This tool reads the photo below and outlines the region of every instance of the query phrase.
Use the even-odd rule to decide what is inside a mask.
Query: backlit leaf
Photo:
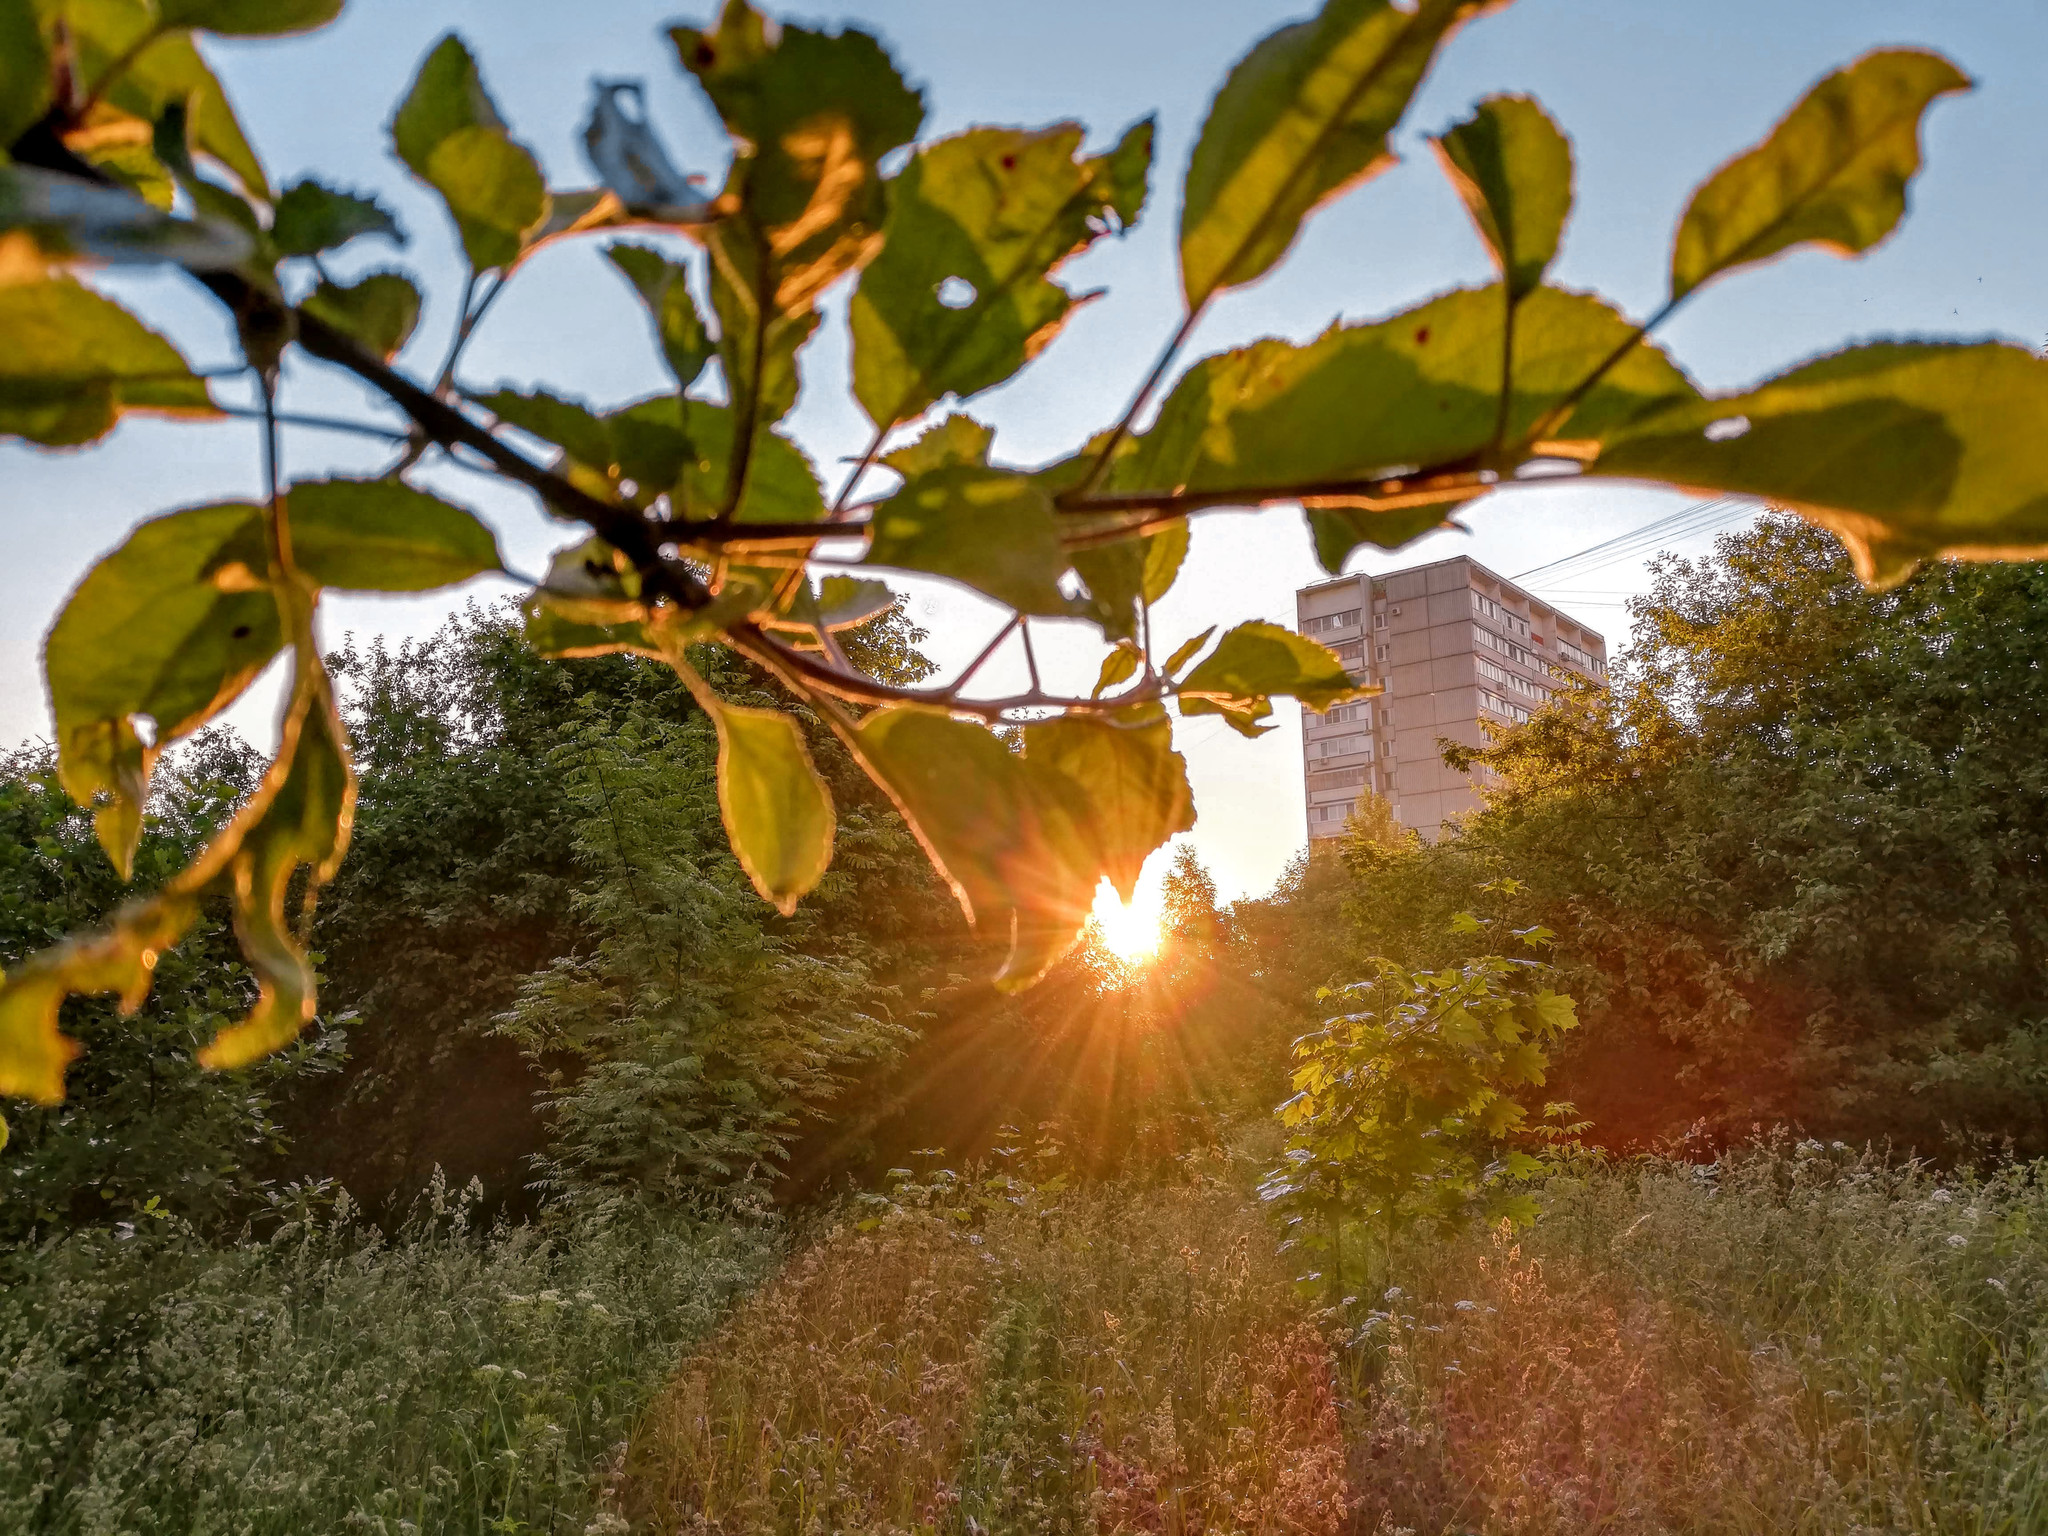
[[[826,509],[816,472],[802,449],[769,428],[757,430],[743,499],[731,515],[736,522],[801,522],[822,519]],[[682,399],[678,419],[690,450],[670,496],[675,513],[680,518],[707,516],[719,510],[729,485],[734,417],[730,407]]]
[[[107,433],[123,411],[146,411],[185,416],[209,416],[215,412],[205,387],[171,345],[120,307],[68,277],[0,285],[0,419],[0,431],[53,447],[87,443]]]
[[[267,36],[307,31],[325,25],[339,15],[344,0],[155,0],[163,26],[199,28],[228,36]]]
[[[187,31],[171,31],[145,41],[158,25],[154,6],[131,0],[67,0],[63,16],[71,38],[76,78],[96,83],[108,79],[103,98],[106,105],[153,125],[173,104],[188,110],[193,145],[227,166],[255,196],[269,197],[268,180],[218,81]]]
[[[976,927],[1008,933],[1012,949],[995,983],[1007,991],[1029,986],[1074,943],[1087,916],[1100,875],[1099,861],[1088,846],[1088,807],[1080,784],[1064,773],[1013,752],[989,731],[929,709],[887,706],[868,715],[852,732],[856,749],[878,782],[884,786]]]
[[[338,247],[359,236],[382,233],[403,245],[404,236],[394,217],[373,198],[335,189],[306,178],[289,187],[276,202],[270,238],[280,257],[308,256]]]
[[[1162,710],[1140,724],[1073,715],[1025,726],[1026,758],[1059,770],[1077,782],[1085,793],[1094,852],[1123,902],[1131,902],[1145,859],[1174,835],[1194,828],[1195,810],[1184,759],[1172,747],[1172,726]]]
[[[1157,602],[1172,586],[1191,544],[1187,520],[1181,519],[1152,534],[1074,551],[1071,557],[1074,568],[1088,588],[1090,614],[1110,640],[1128,639],[1135,635],[1141,605]]]
[[[606,251],[609,258],[630,281],[653,318],[659,344],[681,391],[695,382],[716,350],[687,285],[688,269],[647,248],[617,244]]]
[[[1730,162],[1698,189],[1684,215],[1673,250],[1671,292],[1674,301],[1723,272],[1811,243],[1849,256],[1867,250],[1890,234],[1904,214],[1907,184],[1920,167],[1919,124],[1927,108],[1940,95],[1970,89],[1971,81],[1944,58],[1920,49],[1876,50],[1818,83],[1761,144]]]
[[[297,482],[290,490],[288,503],[295,564],[319,586],[350,590],[417,592],[452,585],[502,568],[494,535],[472,512],[394,480],[334,480]]]
[[[601,474],[609,474],[617,460],[610,424],[590,407],[546,392],[502,390],[476,396],[476,402],[504,422],[563,449],[571,458]]]
[[[1050,343],[1074,307],[1075,300],[1048,275],[1105,231],[1114,199],[1130,196],[1131,165],[1076,160],[1084,131],[1070,122],[1039,131],[979,127],[922,148],[892,183],[884,247],[863,273],[851,307],[855,395],[878,428],[917,417],[948,392],[964,399],[1009,378]],[[1144,170],[1137,166],[1136,197],[1143,200]]]
[[[815,302],[824,289],[870,257],[879,243],[886,199],[876,162],[914,137],[924,109],[872,36],[856,31],[830,35],[787,24],[773,32],[744,0],[729,0],[715,29],[675,28],[670,33],[684,66],[696,76],[735,139],[735,155],[715,209],[724,215],[696,232],[711,254],[711,298],[720,323],[720,353],[730,397],[750,420],[769,425],[788,413],[798,393],[795,355],[817,325]],[[738,487],[724,499],[737,505]]]
[[[232,503],[179,511],[141,524],[122,545],[95,566],[62,608],[45,644],[44,661],[53,708],[60,782],[78,804],[91,805],[104,794],[117,809],[99,827],[110,857],[124,875],[129,866],[151,768],[163,745],[199,727],[234,700],[283,647],[277,604],[259,579],[265,565],[260,509]],[[147,738],[137,727],[138,718],[149,722]]]
[[[954,464],[986,465],[994,436],[992,428],[964,414],[953,413],[925,430],[912,442],[882,455],[882,462],[908,479]]]
[[[466,46],[452,34],[442,39],[428,56],[391,124],[392,141],[402,161],[442,196],[454,218],[472,266],[480,270],[509,265],[520,253],[524,237],[546,220],[549,202],[541,171],[529,152],[512,142]]]
[[[1234,68],[1212,104],[1195,149],[1186,180],[1180,235],[1183,289],[1190,308],[1220,289],[1249,283],[1271,269],[1287,251],[1311,210],[1394,163],[1387,142],[1440,46],[1462,22],[1488,7],[1486,0],[1425,0],[1400,8],[1386,0],[1328,0],[1318,17],[1282,28],[1262,41]]]
[[[2048,439],[2039,428],[2048,417],[2048,362],[2012,345],[1876,343],[1811,361],[1746,393],[1674,407],[1610,434],[1590,473],[1669,482],[1706,491],[1747,494],[1795,509],[1839,535],[1866,583],[1891,584],[1931,558],[2036,559],[2048,556]]]
[[[346,334],[380,358],[390,361],[403,347],[417,325],[423,299],[411,280],[395,272],[373,273],[345,286],[323,280],[301,304],[304,310]]]
[[[737,706],[713,698],[706,689],[697,696],[708,704],[719,737],[718,776],[719,802],[733,851],[761,896],[787,917],[822,877],[831,859],[835,820],[832,798],[813,764],[795,718],[779,710]]]
[[[259,981],[259,1000],[246,1018],[220,1031],[199,1053],[200,1064],[213,1069],[242,1067],[289,1044],[316,1015],[316,973],[286,911],[293,876],[303,865],[308,871],[303,903],[309,911],[313,893],[332,878],[347,850],[357,790],[341,726],[330,702],[323,697],[307,700],[288,723],[284,777],[260,818],[244,833],[229,868],[236,933],[244,955]]]
[[[1101,698],[1105,693],[1136,675],[1143,661],[1143,653],[1135,642],[1125,639],[1117,642],[1102,662],[1096,685],[1091,694],[1093,698]]]
[[[50,53],[40,24],[36,0],[0,0],[0,147],[8,146],[45,115],[51,101]]]
[[[596,656],[624,651],[660,659],[665,655],[643,621],[633,617],[606,623],[572,615],[546,593],[535,593],[522,602],[523,631],[528,644],[540,655],[559,658]]]
[[[982,466],[956,464],[917,475],[874,510],[867,564],[922,572],[955,579],[1022,613],[1050,616],[1071,615],[1075,607],[1057,585],[1067,566],[1050,497],[1031,476]]]
[[[1178,688],[1183,715],[1220,714],[1244,735],[1258,735],[1263,728],[1257,724],[1271,713],[1270,695],[1294,696],[1307,708],[1322,713],[1337,704],[1374,693],[1375,689],[1352,678],[1332,651],[1319,643],[1274,624],[1254,620],[1227,631],[1210,654],[1179,681]]]
[[[1473,116],[1433,141],[1445,169],[1464,202],[1506,283],[1510,300],[1517,301],[1538,287],[1555,256],[1573,199],[1573,164],[1570,143],[1538,103],[1527,97],[1501,96],[1482,101]]]

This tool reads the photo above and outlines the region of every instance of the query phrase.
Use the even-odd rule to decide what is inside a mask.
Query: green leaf
[[[1762,143],[1725,166],[1696,191],[1681,223],[1672,253],[1671,298],[1676,301],[1719,274],[1810,242],[1847,256],[1863,252],[1889,235],[1904,214],[1906,186],[1920,166],[1919,123],[1927,108],[1940,95],[1971,89],[1971,81],[1944,58],[1920,49],[1876,50],[1818,83]]]
[[[1253,281],[1272,268],[1291,246],[1303,221],[1316,207],[1394,163],[1387,136],[1400,120],[1440,45],[1468,18],[1489,7],[1480,0],[1424,0],[1402,9],[1386,0],[1328,0],[1318,18],[1284,27],[1263,40],[1234,68],[1212,105],[1195,148],[1186,180],[1180,234],[1183,289],[1190,309],[1201,306],[1215,291]]]
[[[1506,284],[1510,301],[1515,303],[1539,287],[1557,252],[1573,198],[1573,158],[1569,141],[1536,101],[1524,96],[1497,96],[1481,102],[1472,117],[1433,141],[1446,172],[1464,202]]]
[[[1156,133],[1156,118],[1148,117],[1132,125],[1111,151],[1087,162],[1097,176],[1097,190],[1108,212],[1114,215],[1119,225],[1127,229],[1138,221],[1147,200]]]
[[[1212,625],[1179,645],[1169,656],[1163,670],[1169,678],[1177,674],[1181,667],[1197,653],[1215,631],[1216,626]]]
[[[134,410],[183,416],[216,415],[206,388],[169,343],[117,305],[70,278],[55,278],[0,286],[0,398],[0,431],[48,446],[71,446],[90,442],[110,431],[121,413]]]
[[[760,895],[786,917],[822,877],[831,860],[836,815],[830,793],[812,762],[795,718],[775,709],[742,707],[719,700],[706,689],[692,691],[707,705],[719,733],[718,788],[721,811],[733,851]]]
[[[874,510],[867,565],[892,567],[952,578],[1024,614],[1070,616],[1076,608],[1057,586],[1067,566],[1050,497],[1031,476],[977,465],[955,463],[916,476]]]
[[[610,423],[589,407],[544,391],[530,392],[503,390],[474,396],[475,402],[494,414],[502,422],[555,445],[583,465],[605,476],[614,473],[617,455]]]
[[[1051,342],[1076,305],[1071,295],[1048,275],[1106,231],[1113,198],[1127,197],[1137,149],[1119,148],[1125,161],[1077,160],[1084,130],[1068,122],[1041,131],[979,127],[922,148],[893,182],[882,251],[864,271],[851,306],[855,396],[878,429],[917,417],[948,393],[964,399],[1012,376]],[[1137,197],[1142,201],[1144,169],[1136,167]]]
[[[642,619],[632,618],[612,622],[596,621],[574,615],[546,593],[534,593],[521,603],[524,633],[528,643],[539,655],[557,658],[586,657],[625,652],[663,659],[665,655]]]
[[[1008,934],[1011,948],[995,985],[1007,991],[1029,986],[1070,947],[1083,928],[1100,875],[1099,863],[1087,844],[1089,815],[1084,791],[1068,774],[1013,752],[989,731],[929,709],[886,706],[869,714],[852,731],[854,749],[900,810],[974,925]]]
[[[720,354],[730,397],[750,421],[771,425],[789,411],[798,394],[795,355],[819,322],[814,305],[823,290],[873,255],[887,203],[876,162],[915,137],[924,109],[874,39],[860,31],[829,35],[785,24],[772,37],[762,17],[742,0],[728,0],[716,29],[672,28],[671,35],[684,66],[695,75],[736,141],[734,158],[716,208],[725,215],[702,230],[711,261],[711,298],[720,323]],[[737,506],[738,486],[723,499]]]
[[[353,338],[376,356],[388,361],[401,350],[417,325],[422,303],[420,292],[408,278],[394,272],[373,273],[345,286],[323,280],[301,304],[303,309]]]
[[[543,176],[531,154],[501,133],[482,127],[460,129],[435,146],[425,178],[441,193],[457,225],[465,252],[478,271],[510,266],[520,254],[526,234],[545,219],[549,200]]]
[[[799,584],[773,616],[765,620],[768,627],[799,634],[815,634],[816,630],[845,631],[860,628],[897,607],[898,598],[883,582],[828,575],[815,589],[808,578]]]
[[[1860,578],[1877,586],[1901,581],[1922,559],[2037,559],[2048,555],[2048,439],[2039,428],[2048,417],[2048,362],[2012,345],[1876,343],[1813,360],[1746,393],[1671,408],[1609,434],[1590,474],[1663,481],[1708,492],[1748,494],[1789,507],[1834,531],[1849,550]]]
[[[0,150],[11,144],[46,114],[51,100],[50,54],[42,31],[37,0],[0,0]]]
[[[962,464],[986,466],[994,436],[994,429],[964,414],[954,413],[926,429],[917,439],[882,456],[882,463],[895,470],[907,480],[950,465]]]
[[[1373,694],[1376,690],[1351,678],[1333,652],[1319,643],[1269,622],[1251,621],[1227,631],[1210,654],[1179,682],[1178,691],[1183,715],[1220,714],[1241,733],[1253,737],[1264,730],[1258,723],[1271,713],[1270,695],[1294,696],[1307,708],[1323,713],[1337,704]]]
[[[339,247],[360,236],[382,233],[402,245],[405,237],[394,217],[373,198],[331,188],[304,178],[283,192],[275,206],[270,238],[280,257],[308,256]]]
[[[180,511],[141,524],[120,547],[97,564],[64,605],[45,643],[45,665],[54,714],[60,783],[76,802],[88,806],[106,794],[115,808],[100,826],[103,844],[124,877],[129,867],[151,767],[165,744],[199,727],[239,696],[284,645],[277,605],[259,577],[265,566],[260,509],[232,503]],[[152,722],[147,746],[137,724],[138,717]]]
[[[391,125],[392,142],[402,161],[442,196],[454,218],[472,266],[479,270],[509,266],[519,256],[526,235],[545,222],[550,204],[540,169],[529,152],[512,142],[466,46],[453,34],[443,38],[428,56]]]
[[[298,482],[290,489],[288,505],[295,565],[320,586],[349,590],[412,592],[433,590],[502,569],[494,535],[472,512],[393,480],[335,480]]]
[[[630,281],[652,316],[661,349],[676,379],[679,390],[687,390],[701,374],[716,350],[687,285],[688,269],[652,250],[632,245],[614,245],[605,253]]]
[[[1330,574],[1341,574],[1351,553],[1365,543],[1391,552],[1432,531],[1447,525],[1446,508],[1442,503],[1388,510],[1364,506],[1345,506],[1340,499],[1329,499],[1306,508],[1306,520],[1319,562]]]
[[[1140,606],[1156,602],[1171,589],[1190,546],[1190,530],[1184,517],[1153,534],[1075,551],[1071,557],[1074,568],[1088,588],[1090,615],[1110,640],[1126,640],[1135,637]]]
[[[132,1013],[146,997],[157,957],[180,940],[198,914],[198,904],[188,897],[170,896],[123,906],[105,932],[75,938],[41,952],[0,977],[0,1094],[46,1105],[60,1103],[64,1096],[63,1070],[81,1051],[76,1042],[63,1035],[58,1024],[61,1004],[71,993],[117,993],[124,1013]]]
[[[1057,769],[1079,784],[1086,798],[1090,844],[1112,884],[1126,903],[1131,902],[1145,859],[1172,836],[1194,828],[1195,810],[1184,759],[1172,747],[1172,726],[1161,710],[1140,724],[1073,715],[1025,726],[1026,759]]]
[[[1098,699],[1111,689],[1127,681],[1137,674],[1143,659],[1142,651],[1133,640],[1123,639],[1117,641],[1101,665],[1096,685],[1090,697]]]
[[[246,1018],[220,1031],[199,1053],[200,1064],[212,1070],[242,1067],[290,1043],[316,1014],[316,972],[287,915],[286,904],[294,874],[303,866],[308,868],[304,905],[309,913],[313,892],[333,878],[349,842],[356,792],[342,727],[325,695],[303,701],[287,722],[287,739],[269,776],[284,775],[261,817],[243,835],[229,867],[236,932],[243,952],[259,982],[259,1000]]]
[[[173,104],[189,111],[194,145],[230,169],[254,196],[270,197],[268,180],[218,81],[187,31],[171,31],[145,41],[158,26],[153,7],[128,0],[65,0],[64,18],[72,43],[75,78],[98,83],[123,60],[127,61],[105,86],[104,104],[154,125]]]
[[[1577,1027],[1578,1021],[1575,1000],[1569,996],[1544,989],[1528,998],[1526,1006],[1539,1029],[1546,1032],[1563,1032]]]
[[[313,30],[337,18],[342,8],[343,0],[156,0],[162,26],[198,28],[226,36],[269,36]]]
[[[822,519],[826,510],[822,489],[809,459],[796,445],[769,428],[756,431],[743,499],[731,514],[734,522],[804,522]],[[680,401],[679,420],[689,451],[670,496],[674,515],[683,520],[714,514],[720,507],[730,481],[734,418],[730,407],[685,399]]]

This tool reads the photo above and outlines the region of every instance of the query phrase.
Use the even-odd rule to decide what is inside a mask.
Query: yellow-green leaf
[[[249,504],[234,503],[179,511],[144,523],[90,572],[60,612],[43,653],[55,720],[60,781],[75,801],[88,806],[106,794],[119,809],[100,824],[108,854],[126,874],[151,766],[164,745],[202,725],[235,699],[281,649],[284,640],[277,605],[260,579],[265,566],[260,511]],[[137,720],[149,721],[146,738]]]
[[[1111,641],[1134,637],[1141,605],[1155,603],[1171,589],[1190,546],[1190,533],[1186,519],[1180,519],[1151,534],[1075,551],[1071,563],[1088,589],[1090,615]]]
[[[878,428],[916,418],[948,392],[963,399],[1008,379],[1052,341],[1076,303],[1048,274],[1107,230],[1113,199],[1127,193],[1131,167],[1120,164],[1114,176],[1096,160],[1077,160],[1084,131],[1070,122],[1039,131],[979,127],[922,148],[892,183],[883,249],[864,271],[851,305],[855,396]],[[1138,196],[1142,198],[1143,170],[1137,169]]]
[[[336,19],[342,8],[343,0],[156,0],[158,13],[164,26],[197,28],[228,36],[268,36],[309,31]]]
[[[310,179],[302,179],[287,189],[277,201],[269,236],[280,257],[308,256],[339,247],[360,236],[382,234],[403,245],[404,236],[394,217],[373,198],[332,188]]]
[[[93,441],[111,429],[123,411],[144,411],[192,417],[216,414],[205,387],[174,348],[126,311],[69,277],[0,285],[0,431],[50,446],[70,446]]]
[[[836,817],[830,793],[812,762],[795,718],[779,710],[737,706],[714,698],[707,689],[696,694],[714,718],[719,740],[718,789],[721,811],[734,853],[762,897],[787,917],[822,877],[830,862]]]
[[[2014,345],[1877,343],[1811,361],[1749,392],[1672,408],[1609,434],[1590,473],[1663,481],[1712,493],[1746,493],[1797,510],[1840,536],[1865,582],[1891,584],[1930,558],[2037,559],[2048,555],[2048,394],[2048,362]]]
[[[259,981],[259,1000],[246,1018],[220,1031],[199,1054],[200,1064],[213,1069],[242,1067],[290,1043],[315,1016],[317,975],[287,915],[286,904],[293,877],[302,866],[308,869],[303,905],[309,911],[314,893],[338,870],[349,840],[357,789],[340,723],[325,696],[305,699],[287,722],[287,739],[270,775],[284,774],[261,818],[245,832],[228,868],[236,931],[243,953]]]
[[[1716,275],[1809,243],[1849,256],[1867,250],[1890,234],[1904,214],[1907,185],[1920,166],[1919,126],[1926,109],[1940,95],[1970,89],[1971,81],[1943,57],[1916,48],[1875,51],[1818,83],[1762,143],[1724,166],[1695,192],[1678,231],[1672,258],[1671,297],[1679,299]]]
[[[717,351],[688,288],[688,269],[652,250],[628,244],[609,247],[607,256],[630,281],[652,317],[660,346],[681,390],[688,390]]]
[[[865,563],[948,577],[980,591],[1019,612],[1048,616],[1070,616],[1076,607],[1058,588],[1067,565],[1050,496],[1031,476],[979,465],[955,463],[916,476],[874,510],[870,546]]]
[[[1336,704],[1373,694],[1375,688],[1352,679],[1334,653],[1319,643],[1274,624],[1253,620],[1227,631],[1210,653],[1179,682],[1178,691],[1183,715],[1220,714],[1244,735],[1259,735],[1264,728],[1257,724],[1271,713],[1270,695],[1296,697],[1306,708],[1324,713]]]
[[[521,603],[525,640],[540,655],[559,658],[585,657],[624,652],[662,659],[665,655],[642,619],[632,618],[607,621],[578,616],[573,601],[565,608],[548,593],[534,593]]]
[[[154,5],[128,0],[64,0],[64,19],[71,38],[76,79],[98,85],[105,81],[104,104],[153,125],[174,105],[189,111],[193,144],[231,170],[252,194],[269,197],[268,180],[219,83],[186,30],[163,31],[150,42],[150,33],[160,31]]]
[[[50,55],[41,27],[36,0],[0,0],[0,148],[13,143],[21,134],[44,116],[51,100]]]
[[[1025,726],[1026,758],[1064,773],[1079,784],[1086,798],[1091,844],[1104,872],[1126,904],[1132,899],[1145,859],[1175,834],[1193,829],[1196,816],[1184,758],[1173,749],[1171,723],[1161,709],[1140,723],[1071,715]]]
[[[480,271],[508,266],[519,256],[526,234],[546,218],[548,196],[542,172],[530,153],[498,131],[481,126],[458,129],[439,143],[430,156],[425,179],[441,193],[455,220],[471,265]]]
[[[413,592],[433,590],[502,569],[494,535],[472,512],[394,480],[335,480],[299,482],[290,489],[288,503],[295,564],[319,586],[350,590]]]
[[[1421,0],[1401,8],[1387,0],[1328,0],[1318,17],[1285,27],[1265,38],[1233,69],[1210,109],[1191,160],[1184,195],[1180,239],[1183,289],[1190,308],[1200,306],[1216,291],[1260,278],[1285,255],[1310,211],[1394,162],[1387,143],[1439,47],[1462,22],[1489,6],[1486,0]]]
[[[422,303],[420,292],[407,277],[394,272],[373,273],[345,286],[322,280],[301,304],[304,310],[348,335],[387,362],[401,350],[417,325]]]
[[[1496,96],[1480,103],[1473,116],[1433,141],[1445,169],[1485,242],[1514,302],[1536,289],[1557,253],[1573,197],[1573,164],[1570,143],[1536,101],[1522,96]]]
[[[1009,936],[1011,949],[995,984],[1007,991],[1029,986],[1071,946],[1087,918],[1102,866],[1088,844],[1086,797],[1079,783],[1063,772],[1018,755],[987,730],[929,709],[887,706],[868,715],[852,732],[856,751],[904,816],[973,923]]]

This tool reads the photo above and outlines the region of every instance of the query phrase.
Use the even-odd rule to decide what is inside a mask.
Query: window
[[[1381,777],[1382,789],[1391,794],[1395,787],[1395,773],[1392,767],[1383,770]]]
[[[1356,627],[1360,623],[1361,609],[1351,609],[1333,614],[1307,619],[1301,628],[1304,634],[1318,634],[1340,629]]]
[[[1322,714],[1311,713],[1311,723],[1337,723],[1362,720],[1369,721],[1372,707],[1368,704],[1356,703],[1337,706]]]
[[[1380,710],[1380,725],[1385,728],[1391,728],[1393,724],[1393,714],[1391,708],[1383,706]]]
[[[1310,807],[1310,816],[1312,820],[1321,823],[1346,821],[1355,811],[1357,803],[1354,799],[1330,804]]]
[[[1482,687],[1479,691],[1479,701],[1482,707],[1517,724],[1526,723],[1530,717],[1530,711]]]
[[[1474,591],[1471,595],[1475,612],[1499,625],[1510,634],[1526,638],[1530,636],[1529,622],[1506,609],[1492,599]]]
[[[1311,772],[1306,785],[1311,793],[1361,786],[1367,782],[1367,770],[1360,768],[1330,772]]]
[[[1315,741],[1309,744],[1310,756],[1317,758],[1326,758],[1352,756],[1370,757],[1372,753],[1371,737],[1362,734],[1349,734]]]
[[[1548,701],[1551,692],[1542,686],[1507,670],[1481,657],[1475,659],[1476,670],[1479,677],[1509,691],[1521,694],[1536,701],[1539,705]]]
[[[1382,643],[1375,646],[1375,658],[1377,661],[1384,662],[1388,659],[1389,651],[1388,644]]]
[[[1475,642],[1480,646],[1494,651],[1535,670],[1544,666],[1530,651],[1495,634],[1490,630],[1475,624],[1473,628]]]
[[[1339,660],[1347,664],[1357,663],[1363,659],[1363,641],[1349,641],[1338,643],[1330,647]]]
[[[1387,626],[1387,615],[1383,612],[1378,612],[1374,614],[1374,622],[1373,627],[1377,630],[1384,630]]]
[[[1598,675],[1601,669],[1598,661],[1589,651],[1559,637],[1557,644],[1565,659],[1589,674]]]

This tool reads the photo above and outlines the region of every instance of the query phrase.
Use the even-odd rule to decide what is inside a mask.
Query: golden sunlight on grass
[[[1122,902],[1106,878],[1099,886],[1091,915],[1091,922],[1101,947],[1128,966],[1142,966],[1156,955],[1163,937],[1163,907],[1160,890],[1141,887],[1130,905]]]

